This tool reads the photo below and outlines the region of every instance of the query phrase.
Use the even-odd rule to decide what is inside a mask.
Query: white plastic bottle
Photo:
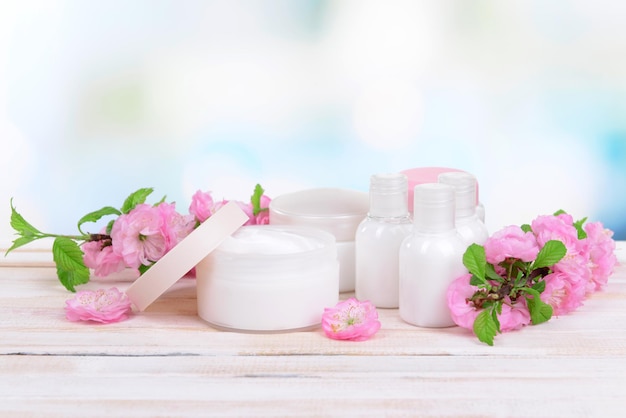
[[[476,179],[472,174],[465,172],[447,172],[438,175],[438,182],[450,185],[455,188],[455,226],[458,232],[465,241],[467,247],[473,243],[483,245],[488,238],[488,230],[477,214],[476,197]]]
[[[399,308],[399,247],[403,240],[411,233],[412,223],[408,210],[407,178],[403,173],[373,175],[370,180],[370,205],[367,217],[362,221],[357,229],[355,237],[355,294],[358,300],[368,300],[380,308]]]
[[[452,186],[439,183],[427,183],[415,186],[414,193],[414,226],[412,235],[406,238],[401,245],[399,255],[400,290],[399,313],[402,319],[410,324],[422,327],[446,327],[454,325],[446,302],[446,292],[450,283],[458,277],[467,272],[462,261],[466,245],[454,227],[455,191]]]

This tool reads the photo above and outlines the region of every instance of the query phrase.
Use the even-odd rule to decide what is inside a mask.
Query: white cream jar
[[[330,233],[312,228],[289,226],[260,225],[243,227],[222,242],[219,247],[206,257],[196,266],[198,315],[217,328],[236,331],[257,332],[275,332],[308,329],[319,325],[325,307],[332,307],[338,302],[339,268],[335,239]]]
[[[270,224],[277,225],[294,225],[314,227],[329,232],[335,236],[340,267],[339,282],[339,292],[345,292],[355,291],[355,239],[356,231],[360,223],[367,215],[369,207],[369,197],[367,193],[349,189],[331,188],[315,188],[279,195],[270,202],[269,208]]]

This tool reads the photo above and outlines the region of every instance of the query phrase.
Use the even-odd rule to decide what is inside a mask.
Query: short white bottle
[[[410,324],[422,327],[446,327],[454,325],[447,305],[446,294],[449,284],[458,277],[467,272],[462,261],[466,247],[465,243],[454,227],[455,191],[452,186],[439,183],[427,183],[415,186],[414,193],[414,224],[413,233],[402,242],[399,254],[399,313],[401,318]]]
[[[370,205],[367,217],[362,221],[357,229],[355,237],[355,294],[358,300],[368,300],[380,308],[399,308],[399,247],[403,240],[411,233],[412,223],[408,210],[407,177],[403,174],[397,173],[373,175],[370,180]]]
[[[488,238],[488,231],[486,226],[479,218],[477,213],[476,198],[476,179],[472,174],[465,172],[447,172],[438,175],[438,182],[450,185],[455,188],[455,227],[468,246],[474,243],[483,245]]]

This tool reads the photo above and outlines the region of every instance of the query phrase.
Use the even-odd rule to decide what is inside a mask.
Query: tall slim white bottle
[[[408,209],[407,177],[402,173],[373,175],[370,180],[370,205],[368,214],[358,227],[355,237],[355,294],[358,300],[368,300],[380,308],[399,308],[399,249],[401,242],[411,233],[412,225]]]
[[[447,172],[438,175],[438,182],[450,185],[455,188],[455,226],[458,232],[465,241],[467,247],[473,243],[483,245],[488,238],[488,230],[477,214],[476,197],[476,179],[472,174],[465,172]]]
[[[446,292],[449,285],[454,279],[467,272],[462,261],[463,255],[467,246],[455,229],[455,191],[452,186],[439,183],[427,183],[415,186],[414,193],[414,224],[413,233],[403,241],[400,247],[399,258],[399,288],[400,292],[399,307],[400,318],[411,324],[422,327],[446,327],[454,325],[446,302]]]

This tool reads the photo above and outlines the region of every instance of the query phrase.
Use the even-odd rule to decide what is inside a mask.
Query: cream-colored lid
[[[369,204],[368,194],[354,190],[335,188],[315,188],[284,194],[276,197],[269,203],[269,210],[270,224],[294,225],[314,227],[327,231],[334,235],[337,241],[353,241],[359,224],[367,215]]]
[[[250,218],[246,215],[235,202],[229,202],[194,230],[184,239],[168,252],[147,271],[142,275],[127,289],[126,293],[134,305],[141,311],[145,309],[219,245],[224,239],[232,234]]]

